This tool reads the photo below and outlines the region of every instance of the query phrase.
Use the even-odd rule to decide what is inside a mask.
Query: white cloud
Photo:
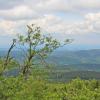
[[[11,1],[5,0],[1,2],[0,0],[0,5],[4,5],[5,9],[1,9],[0,7],[0,17],[1,21],[0,26],[0,34],[12,34],[19,31],[20,30],[24,30],[24,28],[23,28],[26,24],[35,23],[38,25],[40,25],[44,30],[48,32],[52,32],[68,34],[78,34],[95,33],[99,33],[100,29],[100,0],[62,0],[31,0],[29,1],[25,0],[21,0],[19,3],[18,0],[9,0]],[[74,13],[78,15],[81,11],[83,17],[85,18],[79,22],[79,20],[77,23],[77,20],[72,23],[68,23],[66,22],[70,19],[64,18],[62,17],[62,13],[66,14],[70,13],[69,12],[73,14],[71,15],[74,15]],[[7,3],[4,3],[4,1],[6,1]],[[72,16],[74,20],[74,16]],[[96,10],[96,12],[93,11]]]
[[[65,12],[63,13],[71,12],[84,13],[91,12],[91,10],[95,12],[95,11],[99,11],[100,9],[100,0],[43,0],[45,1],[41,0],[41,2],[37,3],[37,5],[36,6],[39,11],[44,12],[50,12],[48,13],[53,12]]]
[[[71,0],[71,2],[73,6],[73,7],[80,8],[86,9],[84,8],[89,9],[95,8],[93,9],[97,8],[100,8],[100,0],[75,0],[73,3],[73,0]]]
[[[1,17],[0,18],[7,20],[5,19],[10,20],[17,20],[30,19],[34,18],[38,16],[36,12],[27,6],[22,5],[20,6],[15,7],[12,9],[4,10],[0,10],[0,15]]]
[[[25,28],[22,27],[24,27],[28,24],[32,24],[33,23],[38,25],[41,26],[42,29],[47,32],[52,33],[56,33],[71,34],[82,34],[95,33],[99,33],[100,31],[100,13],[90,13],[84,16],[84,20],[80,22],[70,23],[71,24],[67,23],[68,22],[64,19],[63,19],[60,17],[53,15],[46,15],[40,18],[28,20],[21,20],[15,21],[17,20],[11,21],[5,20],[1,20],[0,26],[0,30],[6,31],[5,32],[6,34],[10,34],[10,33],[12,34],[16,32],[17,34],[18,30],[20,33],[20,29],[22,31],[24,31]]]
[[[68,12],[72,13],[76,13],[80,14],[78,13],[85,14],[92,12],[90,11],[95,12],[100,11],[100,0],[73,0],[75,1],[71,0],[28,0],[30,1],[26,0],[19,0],[21,1],[15,0],[1,0],[0,3],[0,7],[2,7],[2,5],[5,9],[0,8],[0,18],[4,19],[13,20],[18,20],[29,19],[36,18],[42,16],[44,16],[46,14],[54,14],[55,16],[55,13],[63,13],[67,14]]]
[[[37,9],[42,12],[63,12],[68,11],[72,8],[70,8],[68,0],[48,0],[44,2],[42,1],[37,4]],[[44,7],[44,5],[45,5],[45,6]]]
[[[100,14],[98,13],[94,13],[96,14],[88,14],[84,16],[84,20],[80,22],[77,22],[77,21],[73,23],[69,23],[69,25],[66,20],[61,18],[61,17],[59,18],[58,16],[50,15],[43,17],[42,19],[36,20],[35,21],[36,22],[46,30],[46,31],[51,32],[61,33],[68,34],[81,34],[96,33],[94,32],[99,33],[100,29],[100,24],[99,26],[100,22]],[[34,23],[34,19],[33,22]]]
[[[14,13],[16,15],[15,13],[17,9],[19,10],[18,13],[22,13],[20,14],[24,17],[21,17],[21,19],[28,16],[29,13],[30,15],[31,13],[32,17],[36,16],[36,11],[38,14],[38,15],[42,14],[57,13],[63,13],[61,12],[65,13],[70,12],[85,13],[93,11],[99,11],[100,9],[100,0],[19,0],[21,1],[15,0],[1,0],[0,3],[1,10],[0,11],[5,15],[4,13],[8,13],[9,12],[11,14],[10,12],[14,12],[12,14]],[[24,11],[25,9],[26,11],[26,12]],[[1,8],[3,7],[4,9]],[[9,18],[9,13],[8,16]],[[18,14],[17,16],[19,16]]]
[[[1,10],[6,9],[10,9],[23,3],[24,1],[25,0],[20,0],[20,3],[19,0],[0,0],[0,9],[3,9]]]
[[[100,33],[100,12],[98,13],[90,13],[85,16],[87,22],[91,25],[92,25],[92,26],[94,30],[94,32],[99,33]]]
[[[100,20],[100,12],[96,13],[89,13],[84,17],[87,19],[91,21],[96,21]]]

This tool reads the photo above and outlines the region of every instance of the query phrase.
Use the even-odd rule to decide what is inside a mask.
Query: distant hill
[[[72,70],[83,70],[84,72],[84,70],[88,71],[86,70],[91,71],[100,71],[100,49],[95,49],[91,50],[87,50],[73,51],[62,50],[57,52],[54,52],[48,59],[49,62],[52,63],[57,64],[55,65],[59,67],[70,68]]]
[[[74,51],[60,50],[62,51],[55,52],[50,56],[48,60],[49,60],[56,63],[63,64],[69,64],[67,65],[74,64],[89,64],[87,63],[92,64],[100,64],[100,49],[95,49],[93,50],[88,50]]]
[[[91,50],[86,50],[74,51],[60,50],[56,51],[50,55],[48,59],[47,60],[48,63],[51,63],[57,66],[57,67],[66,68],[70,70],[81,70],[86,71],[84,70],[89,71],[100,71],[100,49],[95,49]],[[19,51],[13,51],[12,54],[14,57],[20,61],[23,59],[24,55],[24,53]],[[6,52],[6,50],[0,50],[0,56],[2,56],[0,57],[5,56]]]
[[[54,67],[53,67],[52,71],[49,72],[51,72],[50,75],[49,80],[52,81],[64,82],[69,81],[72,79],[79,77],[82,79],[95,79],[100,80],[100,49],[95,49],[93,50],[86,50],[74,51],[60,50],[56,51],[50,55],[48,59],[47,58],[47,62],[52,64],[56,66]],[[19,51],[13,51],[11,55],[15,57],[17,60],[22,61],[22,60],[24,57],[24,53]],[[9,76],[13,75],[14,76],[18,75],[19,71],[16,69],[12,70],[8,72],[5,72],[4,75]],[[1,57],[5,56],[6,52],[6,50],[0,50],[0,55]]]

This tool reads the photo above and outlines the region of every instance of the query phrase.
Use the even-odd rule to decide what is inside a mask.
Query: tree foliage
[[[29,75],[30,74],[33,67],[37,64],[36,62],[38,62],[40,64],[47,66],[46,61],[45,63],[45,58],[47,58],[49,54],[50,54],[55,50],[60,47],[66,45],[66,44],[71,42],[71,40],[70,39],[66,39],[63,43],[61,43],[56,39],[55,39],[49,34],[43,34],[43,31],[42,33],[41,28],[33,24],[31,25],[27,25],[27,34],[23,35],[19,35],[17,39],[13,39],[13,41],[8,51],[6,56],[5,56],[3,60],[2,58],[0,63],[1,71],[0,69],[1,76],[3,72],[7,69],[9,69],[9,65],[10,67],[15,66],[19,66],[21,68],[21,72],[25,77]],[[11,53],[15,46],[16,48],[17,46],[18,45],[21,44],[22,52],[24,52],[24,60],[20,65],[20,61],[19,64],[11,55]],[[35,59],[36,58],[41,59],[35,62]],[[26,50],[24,51],[23,51],[24,49]],[[17,65],[12,65],[15,64]],[[26,49],[24,48],[26,47]]]
[[[40,59],[40,63],[44,64],[45,65],[46,65],[45,60],[45,58],[47,58],[49,54],[53,52],[53,51],[61,46],[63,46],[67,44],[68,43],[70,43],[70,39],[66,39],[62,44],[56,39],[54,39],[51,35],[47,34],[46,35],[42,33],[41,28],[33,24],[32,25],[28,26],[30,25],[27,25],[27,34],[25,35],[19,35],[17,41],[18,39],[18,44],[19,42],[22,46],[27,48],[26,52],[25,53],[25,58],[23,62],[25,63],[22,66],[22,71],[23,75],[27,75],[30,71],[32,67],[36,64],[34,59],[37,57]],[[38,62],[39,64],[39,61]]]
[[[16,45],[16,39],[13,39],[12,43],[9,49],[8,50],[8,51],[5,57],[0,58],[0,75],[2,75],[4,71],[12,68],[15,66],[17,67],[18,65],[18,61],[17,63],[16,59],[14,59],[11,55],[12,51]]]
[[[78,79],[72,80],[71,82],[67,83],[49,83],[46,81],[40,79],[34,80],[34,79],[31,75],[27,81],[21,76],[20,76],[15,78],[13,77],[5,78],[1,77],[0,80],[0,100],[100,100],[100,81],[92,80],[83,80],[85,81]]]

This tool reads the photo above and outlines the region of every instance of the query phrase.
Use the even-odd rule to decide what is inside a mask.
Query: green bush
[[[6,78],[4,77],[0,77],[0,100],[100,100],[100,82],[96,80],[83,80],[77,79],[70,81],[72,82],[66,83],[50,83],[46,81],[39,79],[34,79],[33,75],[32,77],[31,75],[28,80],[26,80],[21,76],[17,76],[19,77],[10,77]]]

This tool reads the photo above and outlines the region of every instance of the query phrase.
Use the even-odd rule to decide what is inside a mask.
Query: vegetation
[[[17,68],[18,64],[17,62],[12,56],[11,58],[11,53],[13,49],[16,45],[16,40],[14,38],[13,41],[5,57],[0,59],[0,75],[2,75],[4,71],[14,67],[15,65]]]
[[[11,46],[8,51],[7,55],[3,58],[0,59],[0,100],[100,100],[100,81],[94,80],[82,80],[78,78],[69,82],[70,83],[56,82],[51,82],[48,77],[48,74],[46,74],[52,70],[48,70],[48,65],[45,62],[45,58],[47,58],[49,54],[51,54],[54,50],[71,42],[69,39],[65,40],[65,42],[63,42],[63,44],[59,42],[55,39],[49,35],[45,36],[46,35],[41,34],[41,28],[34,25],[30,25],[32,26],[27,26],[28,30],[27,34],[24,36],[22,35],[18,36],[18,39],[14,39]],[[16,47],[16,44],[21,44],[21,47],[25,48],[26,45],[26,49],[24,53],[25,57],[23,61],[23,63],[17,62],[15,58],[14,60],[14,57],[11,57],[11,53],[14,47]],[[20,75],[19,73],[16,77],[12,76],[5,76],[4,73],[7,70],[11,70],[9,69],[14,68],[14,66],[18,67],[19,65],[20,71]],[[44,69],[40,70],[39,67],[39,66],[43,66],[46,65],[47,67],[44,71]],[[39,65],[36,64],[38,63]],[[40,60],[40,64],[39,62]]]
[[[13,77],[5,78],[1,77],[0,80],[0,100],[100,100],[100,82],[95,80],[85,81],[78,79],[70,81],[72,82],[66,83],[48,83],[48,82],[43,80],[43,79],[38,78],[34,80],[34,78],[32,76],[28,78],[27,82],[22,76],[20,76],[15,78]]]
[[[30,25],[27,25],[28,31],[26,35],[25,36],[21,35],[18,37],[18,41],[21,45],[22,43],[22,46],[28,46],[26,47],[27,49],[25,53],[25,58],[23,62],[24,62],[22,66],[21,65],[22,70],[22,74],[25,76],[26,76],[30,73],[31,69],[32,68],[34,68],[32,67],[38,63],[35,63],[35,58],[39,57],[38,58],[40,59],[41,63],[46,65],[47,66],[45,63],[45,60],[44,59],[51,53],[56,49],[60,47],[61,46],[65,45],[71,41],[68,39],[64,41],[64,44],[60,44],[60,42],[59,42],[55,39],[53,39],[53,37],[49,35],[46,35],[48,36],[42,34],[41,29],[42,28],[35,26],[33,23],[32,25],[28,26]],[[38,62],[39,64],[39,59]]]

